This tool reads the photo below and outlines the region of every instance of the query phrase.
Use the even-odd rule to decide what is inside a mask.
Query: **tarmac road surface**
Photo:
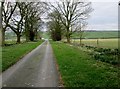
[[[55,60],[54,58],[52,49],[50,44],[48,40],[47,40],[44,42],[39,46],[24,57],[14,65],[7,70],[2,74],[2,86],[5,87],[58,87],[59,85],[59,77],[58,72],[56,66]]]

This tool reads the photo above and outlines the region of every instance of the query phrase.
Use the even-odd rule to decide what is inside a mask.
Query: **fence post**
[[[97,39],[97,46],[99,49],[99,39]]]

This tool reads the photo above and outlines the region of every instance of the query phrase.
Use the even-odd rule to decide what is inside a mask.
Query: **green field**
[[[20,44],[13,45],[9,46],[4,46],[2,49],[2,71],[6,70],[6,69],[18,61],[19,59],[32,50],[42,43],[44,41],[40,41],[38,42],[31,42]]]
[[[83,33],[83,38],[118,38],[118,32],[116,31],[90,31],[92,32],[88,31],[90,32],[86,31]],[[72,37],[73,38],[79,38],[79,32],[77,32],[73,34]]]
[[[5,44],[16,44],[16,40],[18,39],[14,38],[12,39],[7,39],[5,40]],[[26,41],[26,39],[25,38],[21,38],[21,43],[27,42]]]
[[[104,48],[118,48],[118,39],[116,38],[117,39],[84,39],[82,40],[82,44],[89,45],[87,46],[92,46]],[[79,44],[79,39],[75,39],[75,41],[73,38],[72,43]],[[97,40],[98,40],[98,44],[97,45]]]
[[[63,83],[65,87],[97,87],[102,87],[110,89],[112,87],[117,87],[118,85],[118,68],[116,68],[113,66],[109,64],[95,60],[89,55],[81,50],[68,44],[67,44],[60,42],[51,42],[52,44],[53,49],[59,68],[59,70],[61,74],[63,82],[61,83]]]

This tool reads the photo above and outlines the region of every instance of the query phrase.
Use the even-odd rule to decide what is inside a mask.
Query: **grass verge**
[[[13,45],[9,46],[6,46],[2,48],[2,71],[4,71],[12,65],[14,64],[21,58],[26,54],[35,48],[43,42],[44,41],[41,41],[37,42],[31,42],[20,44]]]
[[[57,60],[57,62],[59,66],[59,70],[61,74],[64,84],[65,87],[104,87],[102,88],[107,87],[105,88],[112,87],[118,87],[118,72],[118,68],[113,67],[112,65],[95,60],[89,55],[87,53],[80,50],[76,48],[66,44],[59,42],[51,42],[53,49],[54,52]]]

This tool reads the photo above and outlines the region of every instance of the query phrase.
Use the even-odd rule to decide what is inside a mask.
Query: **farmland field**
[[[91,31],[86,31],[85,33],[84,31],[83,38],[118,38],[118,32],[116,31],[93,31],[89,32]],[[79,38],[79,33],[76,33],[72,35],[72,38]]]
[[[5,39],[5,44],[16,44],[16,40],[18,39],[14,38],[12,39]],[[21,38],[21,43],[25,42],[27,40],[25,38]]]
[[[115,39],[84,39],[82,40],[82,44],[84,44],[89,46],[93,46],[97,47],[98,46],[102,48],[118,48],[118,39],[116,37]],[[79,44],[79,39],[75,39],[75,41],[73,38],[72,43],[76,43]],[[97,45],[97,40],[98,40],[98,44]]]

